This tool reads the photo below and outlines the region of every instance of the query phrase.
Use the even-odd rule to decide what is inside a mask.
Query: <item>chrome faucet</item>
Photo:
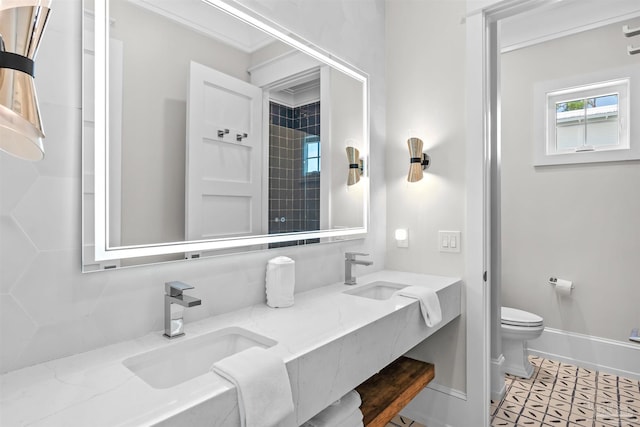
[[[351,252],[345,252],[345,282],[343,282],[347,285],[356,285],[356,278],[352,274],[352,266],[353,264],[368,266],[374,263],[371,261],[357,260],[355,256],[366,256],[370,255],[365,253]]]
[[[193,307],[201,304],[201,300],[187,295],[183,295],[183,290],[193,289],[194,287],[185,283],[178,281],[165,282],[165,289],[166,293],[164,297],[164,336],[168,338],[175,338],[184,335],[183,313],[185,307]]]

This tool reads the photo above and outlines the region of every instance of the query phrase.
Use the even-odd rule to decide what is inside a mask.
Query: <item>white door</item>
[[[262,125],[262,90],[248,83],[192,61],[191,65],[187,105],[186,202],[186,241],[262,234]]]

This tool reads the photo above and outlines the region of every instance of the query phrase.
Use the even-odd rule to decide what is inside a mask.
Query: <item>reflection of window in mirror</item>
[[[305,175],[307,175],[320,172],[320,138],[316,135],[309,135],[304,138],[304,169]]]

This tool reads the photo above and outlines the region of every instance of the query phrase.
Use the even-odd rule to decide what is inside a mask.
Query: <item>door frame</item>
[[[483,159],[486,170],[484,175],[467,176],[468,183],[483,176],[486,181],[484,195],[486,222],[484,233],[486,240],[484,249],[490,287],[490,326],[487,339],[493,339],[488,368],[495,386],[489,390],[496,396],[503,392],[500,388],[505,376],[501,372],[502,351],[499,337],[501,326],[500,309],[501,305],[500,260],[501,251],[500,238],[500,186],[501,172],[500,147],[501,143],[500,126],[500,81],[501,39],[499,22],[507,18],[515,17],[558,2],[558,0],[485,0],[484,8],[469,13],[466,19],[467,27],[467,73],[478,73],[475,85],[467,91],[467,117],[481,117],[483,127],[468,128],[468,159]],[[538,34],[537,38],[523,39],[515,45],[521,47],[547,39],[560,30],[566,36],[594,26],[594,10],[586,10],[585,14],[579,13],[581,5],[580,0],[565,0],[574,5],[569,25],[562,28],[556,28],[547,34]],[[621,0],[612,4],[606,14],[597,13],[597,26],[619,21],[621,17],[636,10],[635,4]],[[473,210],[467,210],[468,215],[478,215],[481,210],[477,207]],[[473,48],[482,50],[482,54],[474,56]],[[478,140],[481,134],[483,139],[482,143]],[[477,152],[482,146],[483,154]],[[470,47],[475,37],[476,44]]]
[[[331,210],[329,206],[331,200],[329,196],[331,163],[329,152],[331,107],[329,102],[330,70],[327,65],[319,64],[309,67],[308,61],[300,61],[300,55],[295,54],[286,56],[300,71],[281,79],[278,74],[269,73],[268,67],[274,67],[279,70],[285,69],[291,71],[291,62],[288,68],[281,66],[280,61],[275,60],[263,67],[267,72],[263,73],[257,81],[263,92],[263,181],[268,183],[263,188],[263,200],[267,201],[264,209],[263,234],[269,234],[269,221],[273,220],[269,216],[269,189],[268,185],[269,179],[270,116],[270,102],[273,101],[272,92],[277,91],[311,75],[317,75],[320,81],[320,90],[321,120],[320,125],[321,143],[321,156],[322,172],[320,176],[320,183],[321,199],[329,202],[320,206],[320,229],[329,229]]]
[[[515,0],[493,1],[488,0],[482,9],[470,12],[465,18],[466,30],[466,130],[466,182],[467,204],[466,211],[467,251],[466,255],[467,345],[467,420],[475,425],[486,427],[490,425],[489,409],[491,393],[492,336],[496,337],[499,332],[500,314],[492,306],[499,302],[499,290],[493,286],[492,267],[496,261],[494,228],[491,221],[496,212],[495,202],[492,210],[492,198],[498,194],[491,189],[495,182],[495,175],[499,170],[498,150],[500,142],[500,107],[499,88],[500,48],[499,21],[537,8],[552,3],[557,0]]]

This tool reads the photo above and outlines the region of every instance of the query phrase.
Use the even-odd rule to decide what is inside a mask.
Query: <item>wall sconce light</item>
[[[408,147],[410,155],[410,166],[407,181],[410,182],[415,182],[420,181],[423,177],[423,172],[430,164],[430,158],[427,154],[422,152],[423,146],[423,141],[415,136],[407,140]]]
[[[349,165],[347,184],[349,186],[356,184],[360,179],[364,172],[364,160],[359,158],[359,150],[353,147],[349,146],[346,149],[346,153]]]
[[[34,59],[50,12],[51,0],[14,0],[0,2],[0,149],[17,157],[27,160],[41,160],[44,155],[43,140],[45,136],[43,131],[34,82]]]

